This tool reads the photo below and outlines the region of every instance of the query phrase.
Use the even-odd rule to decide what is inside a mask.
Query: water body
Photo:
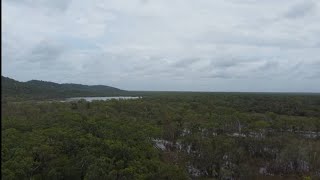
[[[63,102],[69,102],[83,100],[90,102],[97,100],[100,100],[104,101],[113,99],[120,100],[134,99],[138,99],[143,97],[135,97],[123,96],[119,96],[117,97],[78,97],[68,98]]]

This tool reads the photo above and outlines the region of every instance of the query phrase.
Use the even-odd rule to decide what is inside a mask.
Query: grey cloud
[[[5,0],[5,2],[12,3],[14,3],[18,5],[25,5],[31,7],[42,7],[47,8],[53,10],[57,10],[61,12],[66,11],[68,8],[72,0]]]
[[[148,4],[149,2],[149,0],[140,0],[141,4]]]
[[[226,73],[221,72],[219,73],[213,73],[209,75],[202,76],[201,78],[209,78],[209,79],[213,78],[226,79],[230,79],[234,77],[232,76],[231,75]]]
[[[69,61],[70,53],[68,48],[62,44],[53,40],[43,40],[31,48],[27,49],[24,55],[18,57],[20,60],[16,66],[25,70],[25,72],[31,72],[36,70],[42,73],[46,71],[50,74],[59,73],[57,74],[65,75],[73,72],[77,68]]]
[[[313,62],[311,62],[311,63],[304,66],[308,66],[303,69],[308,69],[308,71],[303,73],[305,74],[305,77],[303,78],[308,79],[320,79],[320,59],[318,60],[317,60]]]
[[[53,41],[45,40],[46,41],[42,41],[33,48],[32,48],[30,53],[28,59],[30,62],[49,62],[57,60],[66,50],[66,46],[65,48],[63,45]]]
[[[190,64],[195,63],[195,59],[193,58],[186,59],[182,58],[181,60],[176,60],[171,63],[173,59],[161,57],[159,56],[154,56],[143,60],[146,60],[142,62],[141,61],[131,60],[134,62],[130,68],[128,68],[128,72],[132,75],[138,77],[151,77],[153,76],[170,78],[171,79],[177,79],[190,75],[191,70],[190,69]],[[134,59],[134,56],[129,58]],[[142,60],[144,59],[139,59]]]
[[[217,60],[212,60],[211,63],[211,67],[215,68],[219,68],[224,69],[237,66],[244,63],[244,61],[237,59],[231,58],[230,56],[230,59],[229,59],[225,57],[226,58],[222,58]]]
[[[177,60],[174,64],[173,62],[172,67],[177,68],[184,68],[192,66],[193,64],[202,59],[200,58],[183,58],[185,59]]]
[[[314,84],[320,84],[319,71],[319,24],[315,21],[320,15],[317,1],[306,1],[296,5],[303,0],[270,0],[266,1],[256,0],[243,0],[215,1],[209,0],[184,2],[175,0],[163,0],[159,1],[143,0],[134,0],[126,2],[115,0],[102,1],[98,0],[87,1],[57,0],[4,0],[3,4],[4,33],[3,52],[3,74],[21,80],[38,79],[89,84],[103,84],[117,86],[126,89],[133,89],[174,90],[178,89],[191,90],[227,90],[231,91],[244,90],[262,91],[266,89],[278,89],[292,91],[303,89],[320,91],[319,87],[314,88]],[[307,87],[301,88],[300,83]],[[288,84],[288,78],[293,85]],[[192,11],[202,13],[189,13]]]
[[[231,55],[225,55],[211,58],[211,61],[209,66],[206,67],[208,68],[215,69],[219,69],[224,70],[229,68],[233,68],[241,66],[244,66],[256,61],[259,59],[252,55],[251,54],[251,58],[250,55],[233,55],[229,54]]]
[[[269,61],[271,60],[267,61],[262,65],[259,67],[259,70],[264,70],[262,71],[273,69],[273,70],[277,68],[278,66],[279,68],[279,62],[273,61]]]
[[[311,63],[311,67],[312,66],[316,68],[319,68],[318,70],[320,71],[320,59],[318,60],[316,60]]]
[[[219,57],[205,58],[199,57],[195,58],[184,58],[177,60],[173,64],[167,63],[153,63],[148,65],[141,69],[135,69],[141,71],[137,74],[148,76],[153,75],[169,77],[174,78],[181,78],[183,77],[188,78],[192,77],[203,78],[239,78],[245,75],[242,73],[229,71],[230,67],[232,69],[240,68],[254,61],[254,58],[237,57],[232,57],[228,58],[224,57],[217,58]],[[200,67],[195,68],[196,63]],[[153,59],[157,62],[161,62],[155,59]]]
[[[234,57],[220,56],[222,57],[202,58],[201,57],[195,58],[191,58],[176,60],[176,63],[171,64],[169,63],[152,63],[132,69],[132,71],[137,71],[137,74],[144,76],[150,76],[154,75],[175,78],[180,78],[184,77],[187,78],[191,77],[204,78],[223,78],[227,79],[234,78],[243,78],[248,77],[253,74],[259,78],[263,78],[266,76],[258,74],[261,72],[271,73],[267,71],[272,71],[276,70],[279,66],[279,62],[272,60],[259,60],[259,58],[247,56],[240,56]],[[200,67],[195,68],[196,63]],[[161,62],[155,58],[156,62]]]
[[[305,78],[310,79],[316,79],[314,80],[320,79],[320,72],[316,72],[312,73],[312,74],[305,77]],[[315,85],[316,87],[316,84]]]
[[[297,18],[301,18],[308,15],[309,14],[313,13],[316,8],[317,4],[313,1],[311,0],[307,0],[303,2],[295,5],[288,10],[285,14],[284,17],[289,18],[295,19]]]
[[[259,34],[248,34],[240,33],[236,31],[232,31],[234,32],[209,32],[196,39],[196,42],[206,42],[219,45],[219,44],[224,45],[239,45],[257,47],[265,47],[286,48],[311,48],[315,45],[311,43],[302,39],[284,37],[282,36],[266,37]],[[263,26],[263,24],[260,25]]]
[[[319,63],[317,66],[317,61],[311,62],[304,60],[300,60],[300,61],[288,64],[286,64],[286,67],[284,67],[278,70],[278,71],[282,71],[281,77],[285,77],[293,81],[297,79],[302,80],[309,80],[311,79],[316,80],[317,78],[317,73],[318,75],[320,71],[319,70],[320,68]],[[317,83],[314,84],[318,84],[318,81]]]

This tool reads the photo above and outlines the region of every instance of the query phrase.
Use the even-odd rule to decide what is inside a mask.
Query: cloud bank
[[[38,79],[63,83],[70,82],[88,84],[101,84],[110,85],[129,90],[180,90],[203,91],[287,91],[320,92],[320,17],[320,1],[314,0],[285,0],[281,1],[273,0],[266,1],[254,0],[198,0],[183,1],[179,0],[132,0],[128,1],[110,0],[94,0],[90,1],[78,0],[3,0],[2,19],[2,74],[23,81],[34,79]]]

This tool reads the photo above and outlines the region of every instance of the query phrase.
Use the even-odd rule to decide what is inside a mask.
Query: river
[[[113,99],[120,100],[134,99],[138,99],[143,97],[138,97],[122,96],[118,96],[116,97],[78,97],[68,98],[64,101],[62,102],[66,102],[77,101],[82,100],[82,99],[86,101],[91,102],[95,100],[100,100],[104,101]]]

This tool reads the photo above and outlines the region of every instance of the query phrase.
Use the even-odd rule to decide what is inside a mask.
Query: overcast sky
[[[98,84],[109,85],[128,90],[168,90],[213,91],[263,91],[320,92],[320,0],[132,0],[2,0],[2,75],[22,81],[34,79],[66,83]]]

